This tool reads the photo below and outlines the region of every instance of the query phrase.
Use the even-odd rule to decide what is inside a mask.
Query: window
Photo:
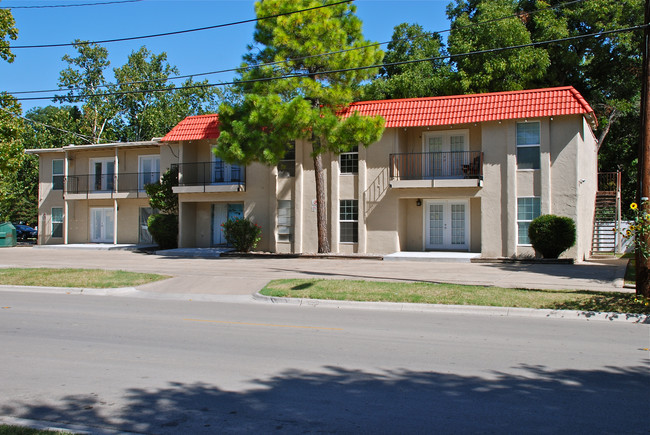
[[[540,122],[528,122],[526,123],[516,123],[516,136],[517,158],[518,169],[540,169]]]
[[[340,214],[339,218],[340,224],[340,243],[358,243],[358,200],[340,200]]]
[[[53,190],[63,190],[64,184],[64,163],[63,159],[56,159],[52,161],[52,178]]]
[[[340,169],[342,174],[354,174],[358,173],[358,146],[355,146],[350,152],[340,153]]]
[[[282,178],[295,177],[295,141],[292,141],[289,145],[283,159],[279,161],[278,166],[278,177]]]
[[[517,199],[517,214],[518,236],[518,245],[530,245],[530,241],[528,235],[528,229],[531,221],[540,215],[540,197],[523,197]]]
[[[156,184],[160,182],[160,155],[143,155],[139,157],[138,189],[143,192],[145,187],[148,184]]]
[[[54,238],[59,238],[63,237],[63,208],[51,208],[51,236]]]
[[[283,242],[290,242],[292,239],[293,217],[293,205],[291,200],[278,200],[278,220],[277,225],[278,241]]]

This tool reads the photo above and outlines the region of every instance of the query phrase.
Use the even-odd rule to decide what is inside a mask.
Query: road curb
[[[642,314],[620,313],[568,310],[558,310],[504,307],[406,303],[346,301],[275,297],[262,295],[258,292],[251,295],[220,295],[180,293],[159,293],[143,291],[132,287],[124,288],[100,289],[18,286],[0,285],[0,291],[14,291],[38,293],[69,294],[97,296],[135,297],[145,299],[172,300],[182,301],[240,303],[254,302],[291,305],[314,308],[320,307],[325,308],[382,310],[387,311],[420,312],[467,315],[483,315],[507,317],[553,318],[580,320],[636,323],[650,325],[650,315]]]
[[[258,292],[252,296],[256,301],[277,304],[297,305],[301,307],[321,308],[337,308],[342,309],[346,308],[412,312],[425,312],[449,314],[484,315],[507,317],[552,318],[579,320],[618,322],[645,324],[650,325],[650,315],[640,314],[628,314],[570,310],[557,310],[524,308],[459,305],[427,304],[383,302],[370,302],[323,300],[313,299],[275,297],[262,295]]]

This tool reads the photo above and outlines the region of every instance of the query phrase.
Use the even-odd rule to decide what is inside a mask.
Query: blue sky
[[[209,26],[255,18],[252,0],[143,0],[139,2],[95,6],[60,8],[12,9],[20,37],[11,45],[31,45],[61,43],[70,43],[75,39],[96,40],[145,35]],[[153,53],[167,52],[169,63],[178,67],[181,74],[193,74],[237,67],[252,40],[254,23],[245,24],[181,35],[106,44],[111,62],[107,78],[112,81],[112,68],[124,65],[130,53],[144,45]],[[394,27],[402,22],[417,23],[430,31],[445,30],[450,26],[444,11],[450,0],[356,0],[357,14],[363,22],[364,36],[371,41],[382,42],[390,40]],[[11,64],[0,61],[0,90],[11,92],[57,88],[59,72],[68,65],[60,59],[66,54],[75,55],[76,51],[71,47],[56,48],[14,49],[15,61]],[[40,5],[38,6],[102,2],[107,0],[0,0],[1,7]],[[47,100],[22,101],[23,111],[33,107],[53,104]],[[207,76],[210,83],[232,80],[233,75],[229,73]]]

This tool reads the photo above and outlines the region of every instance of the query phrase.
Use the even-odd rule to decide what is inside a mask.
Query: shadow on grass
[[[56,422],[60,424],[78,424],[131,432],[165,434],[190,433],[343,433],[549,433],[647,433],[647,388],[650,383],[650,367],[646,364],[627,367],[607,367],[596,370],[552,370],[540,365],[520,365],[505,372],[488,372],[480,376],[399,369],[372,372],[328,366],[312,371],[288,370],[269,378],[251,380],[247,390],[229,391],[207,383],[170,383],[158,389],[131,388],[123,392],[123,404],[106,403],[98,394],[59,397],[54,403],[17,401],[0,408],[0,415]]]
[[[314,287],[315,283],[316,282],[304,282],[306,283],[299,284],[291,287],[291,290],[305,290]]]

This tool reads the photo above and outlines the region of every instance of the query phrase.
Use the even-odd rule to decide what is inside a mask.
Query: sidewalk
[[[262,289],[267,282],[273,279],[298,278],[349,279],[391,281],[419,281],[521,288],[552,289],[568,289],[601,291],[634,292],[623,288],[623,277],[627,260],[604,260],[590,261],[578,264],[484,263],[458,263],[427,261],[385,261],[365,259],[273,258],[199,258],[171,257],[119,250],[41,249],[30,247],[0,248],[0,267],[64,267],[114,269],[170,275],[171,279],[140,286],[136,289],[144,292],[195,295],[251,295]]]

